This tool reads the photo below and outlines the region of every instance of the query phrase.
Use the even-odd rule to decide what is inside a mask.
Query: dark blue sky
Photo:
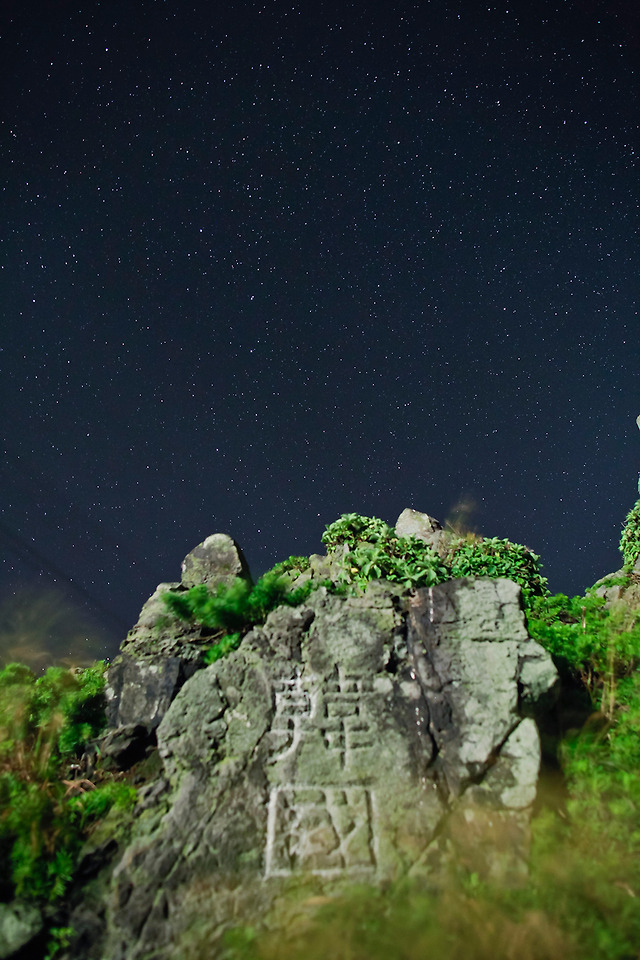
[[[639,292],[640,12],[630,1],[527,2],[270,3],[155,0],[5,2],[0,39],[0,297],[2,320],[0,397],[4,448],[1,482],[2,597],[53,587],[90,615],[105,651],[112,652],[157,582],[178,578],[182,556],[212,531],[230,532],[241,544],[255,575],[289,554],[319,551],[323,526],[350,510],[393,521],[407,505],[444,520],[461,498],[477,503],[471,522],[483,533],[525,543],[541,555],[553,590],[575,593],[620,565],[617,545],[625,513],[634,504],[640,461],[638,296]]]

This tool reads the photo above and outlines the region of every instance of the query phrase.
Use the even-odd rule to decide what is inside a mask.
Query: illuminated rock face
[[[104,923],[86,957],[127,960],[153,956],[160,960],[207,945],[208,955],[216,956],[216,943],[228,926],[287,916],[288,893],[305,885],[314,893],[328,893],[349,882],[380,884],[400,875],[415,874],[435,884],[451,857],[466,857],[471,867],[494,877],[512,878],[525,868],[530,807],[535,797],[540,751],[536,725],[528,715],[553,686],[557,676],[548,655],[527,636],[517,585],[505,580],[455,580],[405,596],[391,583],[373,583],[363,597],[336,597],[319,588],[301,608],[280,607],[246,637],[237,652],[188,678],[158,724],[157,741],[162,768],[135,823],[129,844],[119,855],[103,902]]]

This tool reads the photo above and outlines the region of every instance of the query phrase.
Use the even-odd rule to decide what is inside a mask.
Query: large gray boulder
[[[246,637],[237,652],[187,678],[158,724],[156,737],[163,771],[148,789],[126,849],[120,851],[101,908],[102,935],[91,934],[93,944],[82,960],[165,960],[177,956],[220,956],[223,932],[238,923],[284,925],[304,889],[311,895],[329,896],[349,883],[383,884],[402,875],[419,875],[436,886],[452,858],[465,858],[479,874],[511,881],[525,871],[529,822],[541,755],[534,708],[557,681],[550,657],[527,636],[518,587],[508,580],[456,580],[406,596],[393,584],[373,583],[361,597],[333,596],[321,587],[299,608],[280,607]],[[82,936],[82,912],[69,920]],[[487,845],[487,830],[496,841]]]

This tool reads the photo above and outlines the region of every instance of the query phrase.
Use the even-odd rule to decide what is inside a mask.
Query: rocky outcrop
[[[247,563],[238,544],[226,534],[216,534],[209,537],[188,554],[182,563],[182,580],[178,583],[161,583],[144,605],[138,621],[121,647],[121,653],[109,668],[107,675],[107,714],[110,726],[142,725],[151,731],[156,728],[181,686],[202,664],[203,643],[200,629],[186,624],[170,614],[161,597],[168,590],[182,590],[201,583],[213,588],[219,584],[232,582],[236,577],[250,578]]]
[[[631,610],[640,610],[640,557],[631,569],[622,568],[598,580],[594,585],[594,592],[605,600],[605,606],[610,606],[619,603],[623,604]]]
[[[184,559],[181,582],[159,585],[108,671],[108,732],[85,758],[89,776],[95,763],[139,787],[134,813],[113,809],[88,838],[69,897],[50,914],[20,903],[1,905],[0,956],[42,956],[49,926],[74,929],[64,960],[171,960],[175,957],[224,956],[223,935],[237,924],[283,931],[299,911],[302,898],[315,903],[356,883],[382,886],[405,876],[437,889],[453,864],[509,885],[526,877],[530,818],[538,781],[540,742],[536,719],[552,696],[558,676],[548,654],[528,637],[518,585],[504,579],[458,579],[414,591],[386,581],[374,581],[358,596],[332,589],[343,574],[344,546],[289,571],[290,583],[315,587],[300,607],[279,606],[225,658],[205,667],[206,631],[171,617],[161,595],[168,589],[185,590],[200,581],[212,587],[249,574],[239,547],[226,535],[213,535]],[[398,535],[419,537],[445,553],[448,535],[432,517],[406,509],[395,526]]]
[[[182,564],[182,584],[186,587],[202,584],[213,587],[221,583],[230,583],[238,577],[251,580],[248,564],[238,544],[230,537],[224,534],[215,534],[210,536],[187,555]]]
[[[527,635],[518,586],[508,580],[459,579],[409,593],[393,583],[373,582],[362,596],[334,595],[321,585],[301,607],[279,607],[226,658],[202,669],[201,638],[175,624],[154,624],[149,610],[159,610],[157,594],[123,647],[122,659],[110,669],[111,713],[115,728],[107,745],[120,766],[137,739],[155,728],[158,761],[155,775],[144,788],[127,843],[116,855],[93,908],[82,901],[68,919],[78,935],[74,955],[85,960],[163,960],[175,956],[216,955],[226,929],[240,923],[284,925],[301,888],[325,897],[351,883],[384,884],[397,876],[419,876],[436,887],[450,862],[461,859],[480,874],[513,882],[526,872],[529,815],[535,797],[541,749],[534,714],[556,683],[556,672],[548,655]],[[318,577],[331,569],[317,558]]]

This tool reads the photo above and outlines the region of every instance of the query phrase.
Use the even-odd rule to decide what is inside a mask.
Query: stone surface
[[[186,588],[203,583],[209,586],[215,586],[220,583],[230,583],[237,577],[250,579],[249,569],[245,558],[238,544],[229,535],[217,533],[208,537],[186,556],[182,564],[182,583]]]
[[[163,600],[163,594],[170,590],[180,591],[199,584],[215,587],[218,583],[229,583],[237,576],[249,578],[249,571],[241,549],[232,538],[223,533],[210,536],[187,555],[182,563],[182,582],[160,583],[143,607],[138,620],[121,647],[121,653],[107,670],[107,718],[111,728],[143,723],[151,730],[157,726],[181,686],[202,664],[203,644],[207,642],[199,627],[180,620],[170,613]]]
[[[526,868],[528,824],[537,781],[540,750],[537,727],[529,715],[557,680],[551,659],[527,636],[518,587],[508,580],[454,580],[404,597],[397,585],[374,582],[362,597],[335,596],[320,587],[301,608],[280,607],[246,636],[238,651],[187,678],[162,716],[156,731],[163,773],[139,807],[130,841],[115,863],[103,911],[102,931],[82,960],[160,960],[197,954],[215,957],[223,930],[240,923],[270,923],[290,892],[303,883],[322,896],[355,882],[379,884],[410,873],[423,875],[435,883],[453,856],[465,858],[479,874],[510,879]]]
[[[395,528],[396,532],[399,536],[406,537],[412,536],[421,538],[428,537],[432,534],[443,529],[439,521],[426,514],[406,507],[402,512],[396,522]]]
[[[115,727],[143,724],[152,729],[157,726],[189,673],[184,660],[179,657],[151,657],[135,659],[128,655],[122,655],[108,668],[105,695],[107,699],[107,716],[110,726]]]
[[[126,770],[144,758],[155,741],[150,729],[142,723],[130,723],[109,731],[100,741],[100,753],[103,759],[103,765],[105,769]]]
[[[631,611],[636,611],[640,609],[640,557],[631,570],[620,569],[598,580],[594,586],[594,590],[597,595],[603,597],[605,601],[605,606],[624,605]]]
[[[411,602],[408,632],[408,643],[416,664],[417,676],[429,701],[431,731],[438,748],[438,762],[450,793],[457,795],[487,769],[488,758],[497,756],[506,740],[521,722],[524,701],[529,704],[539,699],[555,685],[557,674],[549,656],[528,637],[519,601],[520,589],[513,581],[485,578],[470,579],[464,578],[417,591]]]
[[[442,527],[439,521],[426,514],[407,508],[400,515],[395,525],[395,532],[402,537],[414,537],[423,541],[428,544],[442,557],[446,554],[451,537]]]
[[[0,903],[0,960],[11,957],[20,950],[27,947],[42,931],[44,926],[41,912],[35,905],[14,901],[10,903]]]

